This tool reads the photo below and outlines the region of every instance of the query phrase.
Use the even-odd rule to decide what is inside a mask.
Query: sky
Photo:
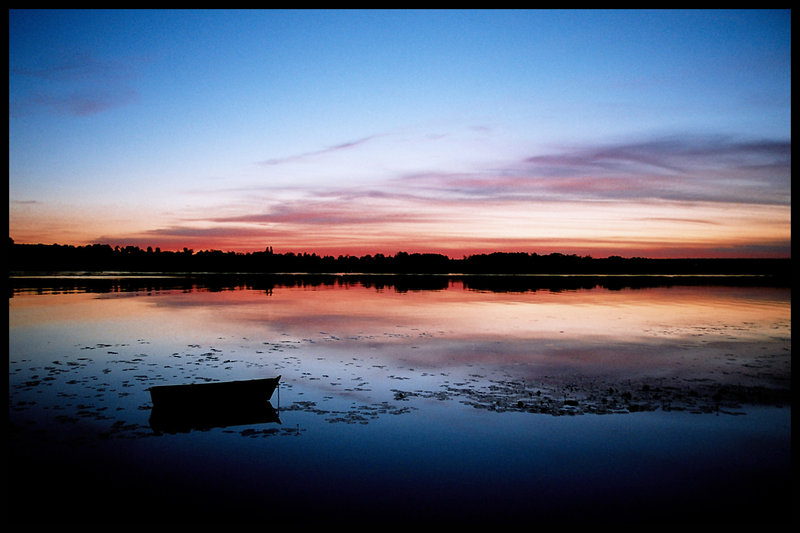
[[[791,257],[791,63],[790,11],[388,10],[88,10],[9,10],[9,236],[19,243],[102,244],[181,250],[261,251],[349,255],[406,252],[440,253],[453,257],[498,251],[634,257]]]

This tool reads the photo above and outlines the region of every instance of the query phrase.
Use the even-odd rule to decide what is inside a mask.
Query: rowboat
[[[184,409],[194,409],[221,406],[231,406],[244,403],[266,401],[270,399],[280,380],[280,376],[273,378],[256,379],[236,381],[198,383],[180,385],[151,386],[149,390],[154,408],[164,407]]]
[[[279,383],[280,376],[273,378],[218,382],[156,386],[149,388],[153,406],[150,418],[150,425],[155,431],[171,433],[239,425],[267,423],[280,423],[279,416],[269,401]]]

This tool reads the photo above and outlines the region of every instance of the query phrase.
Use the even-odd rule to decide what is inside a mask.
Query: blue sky
[[[788,255],[790,246],[791,39],[789,11],[250,11],[11,11],[9,15],[9,233],[17,242],[102,243],[199,249],[309,251],[352,254],[433,251],[454,255],[488,250],[555,251],[593,255]]]

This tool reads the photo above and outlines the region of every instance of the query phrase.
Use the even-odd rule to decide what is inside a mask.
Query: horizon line
[[[561,255],[565,257],[576,257],[584,259],[626,259],[671,260],[790,260],[791,256],[750,255],[718,257],[710,256],[691,256],[657,257],[636,255],[628,256],[612,254],[603,257],[584,254],[561,252],[540,253],[536,251],[507,251],[497,250],[489,252],[477,252],[469,254],[463,254],[461,258],[452,256],[442,252],[398,250],[391,255],[381,252],[354,255],[349,253],[325,254],[317,252],[273,251],[273,246],[267,245],[263,250],[259,249],[235,250],[227,249],[205,248],[196,250],[187,246],[179,246],[166,249],[159,246],[123,245],[118,244],[114,245],[104,242],[97,242],[86,244],[70,244],[33,242],[18,242],[9,236],[9,244],[32,246],[59,246],[79,248],[88,248],[94,246],[107,246],[113,249],[118,249],[132,248],[151,253],[165,252],[170,253],[185,253],[190,250],[192,255],[200,253],[217,252],[228,254],[232,253],[246,255],[270,251],[276,255],[294,254],[295,256],[312,255],[322,258],[333,258],[346,257],[362,259],[368,257],[374,258],[380,256],[391,258],[404,253],[410,255],[436,255],[444,257],[452,261],[457,261],[474,256],[486,256],[494,254],[517,254],[536,255],[544,257],[552,255]]]

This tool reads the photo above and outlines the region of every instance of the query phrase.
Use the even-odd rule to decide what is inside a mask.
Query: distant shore
[[[73,246],[69,245],[19,244],[10,239],[7,257],[9,274],[17,276],[34,275],[129,275],[149,276],[164,275],[192,276],[209,275],[354,275],[365,276],[388,275],[486,276],[491,275],[570,278],[574,281],[580,278],[662,276],[686,282],[693,278],[734,277],[772,280],[787,284],[791,278],[791,258],[749,258],[727,259],[704,258],[684,259],[625,258],[617,256],[602,258],[554,253],[543,255],[528,252],[478,254],[456,259],[440,254],[399,252],[392,256],[380,254],[360,256],[322,256],[315,254],[275,253],[268,246],[264,251],[250,253],[184,250],[180,252],[130,246],[113,248],[109,245]]]

